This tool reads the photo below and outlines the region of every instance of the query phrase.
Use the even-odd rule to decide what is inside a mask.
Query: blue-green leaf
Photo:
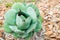
[[[23,25],[23,21],[22,18],[17,15],[16,18],[16,25],[20,27],[21,26]]]
[[[7,12],[4,17],[6,22],[9,24],[14,25],[16,24],[16,14],[17,14],[16,10],[12,9],[11,9],[8,11]]]
[[[33,8],[32,7],[28,7],[27,9],[27,13],[33,20],[35,23],[37,21],[37,17],[35,12]]]
[[[20,30],[16,27],[18,26],[9,26],[9,28],[13,31],[17,33],[23,33],[25,32]]]
[[[14,9],[19,12],[21,9],[21,11],[25,11],[26,10],[26,6],[25,6],[21,3],[17,2],[19,3],[15,3],[12,7],[12,9]]]
[[[13,31],[10,29],[8,24],[6,23],[4,23],[4,31],[9,33]]]
[[[35,10],[37,17],[40,15],[39,9],[34,5],[33,4],[29,4],[28,7],[31,7]]]

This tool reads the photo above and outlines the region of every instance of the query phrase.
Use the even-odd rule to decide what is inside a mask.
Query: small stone
[[[45,26],[46,31],[50,31],[50,28],[47,26],[49,25]]]
[[[8,33],[5,33],[5,40],[15,40],[15,38],[13,37],[14,36]]]
[[[60,22],[58,20],[58,24],[60,27]]]
[[[55,37],[58,39],[60,39],[60,34],[59,34]]]
[[[52,38],[49,40],[56,40],[56,38]]]
[[[5,40],[2,38],[0,38],[0,40]]]
[[[3,36],[1,32],[0,33],[0,37],[2,37]]]
[[[54,32],[50,31],[48,31],[44,33],[45,35],[49,36]]]
[[[50,35],[51,38],[55,38],[57,34],[56,33],[52,33],[54,34]]]
[[[0,30],[0,37],[3,37],[3,30]]]

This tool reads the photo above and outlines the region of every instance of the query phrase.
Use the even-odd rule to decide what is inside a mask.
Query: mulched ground
[[[40,13],[43,18],[43,25],[42,23],[43,27],[44,28],[42,28],[44,32],[45,38],[47,40],[60,40],[60,0],[41,0],[40,3],[39,1],[37,5],[40,10]]]
[[[40,14],[43,18],[42,30],[39,32],[34,34],[34,37],[32,37],[32,40],[60,40],[60,0],[41,0],[36,2],[38,3],[36,4],[40,11]],[[14,38],[11,34],[5,33],[3,28],[0,28],[0,39],[3,40],[17,40],[16,38]],[[0,25],[3,25],[4,21],[4,13],[7,12],[5,11],[9,9],[7,8],[6,7],[3,3],[1,6],[0,4]],[[18,39],[18,40],[20,40],[21,40],[23,39]]]

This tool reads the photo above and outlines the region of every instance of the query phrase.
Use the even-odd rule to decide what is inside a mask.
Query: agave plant
[[[33,36],[33,35],[35,32],[39,32],[41,30],[42,26],[42,17],[41,17],[38,9],[35,5],[31,4],[26,4],[20,3],[16,3],[10,8],[12,9],[10,9],[6,12],[4,17],[5,19],[4,26],[5,32],[10,33],[15,37],[20,38],[27,38]]]

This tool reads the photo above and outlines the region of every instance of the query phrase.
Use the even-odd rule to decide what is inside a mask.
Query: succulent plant
[[[39,32],[41,30],[42,26],[42,17],[41,17],[38,9],[35,5],[31,4],[26,4],[20,3],[16,3],[10,8],[12,9],[10,9],[6,12],[4,17],[5,19],[4,24],[4,28],[7,33],[10,33],[14,35],[14,37],[21,38],[27,38],[33,36],[33,35],[35,32]]]

